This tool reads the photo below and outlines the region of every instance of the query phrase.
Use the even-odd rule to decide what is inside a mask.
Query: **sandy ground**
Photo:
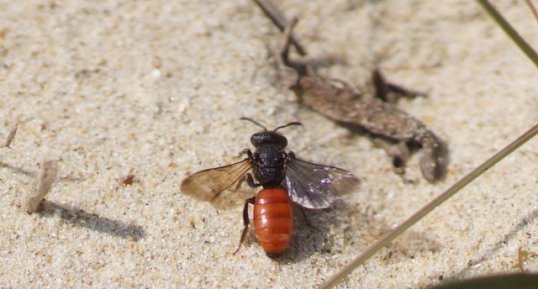
[[[416,155],[410,163],[404,180],[393,173],[388,157],[366,137],[355,135],[313,112],[298,106],[292,93],[281,87],[267,53],[276,46],[280,35],[251,1],[0,1],[0,135],[5,136],[16,122],[20,128],[11,149],[0,149],[0,288],[311,288],[319,284],[392,227],[538,121],[538,80],[536,68],[473,1],[277,1],[282,10],[302,18],[297,30],[312,56],[332,52],[347,61],[321,72],[359,85],[376,58],[390,80],[428,92],[429,97],[402,101],[399,105],[419,118],[449,143],[452,160],[446,180],[431,185],[420,176]],[[484,175],[347,278],[340,288],[420,288],[443,280],[503,271],[517,271],[518,249],[538,253],[538,142],[536,138]],[[179,183],[189,172],[231,162],[239,151],[250,146],[249,137],[258,128],[237,118],[250,115],[271,127],[295,120],[303,121],[304,127],[285,130],[291,149],[304,158],[349,169],[361,178],[361,187],[345,197],[345,202],[334,209],[307,213],[315,228],[308,227],[297,213],[294,240],[290,252],[277,262],[268,258],[250,233],[245,246],[234,256],[241,229],[241,207],[223,212],[179,193]],[[53,186],[46,211],[28,216],[20,206],[21,198],[35,189],[42,160],[59,160],[59,179]],[[493,1],[535,49],[538,45],[538,24],[522,1]],[[120,180],[130,173],[135,176],[133,185],[123,185]],[[529,259],[525,269],[538,271]]]

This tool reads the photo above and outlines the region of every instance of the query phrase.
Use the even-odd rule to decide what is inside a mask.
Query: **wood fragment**
[[[283,13],[274,5],[270,1],[264,0],[253,0],[263,12],[273,23],[273,24],[279,28],[282,33],[287,25],[287,21]],[[301,44],[297,36],[292,33],[290,37],[291,38],[291,42],[296,48],[298,53],[303,56],[307,54],[306,50]]]
[[[36,211],[44,198],[48,193],[57,177],[58,173],[58,166],[56,160],[43,161],[42,170],[38,178],[38,190],[30,194],[24,204],[26,212],[30,214]]]
[[[526,0],[527,5],[538,22],[538,11],[534,5],[531,0]]]
[[[135,175],[131,173],[129,173],[129,174],[121,179],[121,183],[126,186],[128,185],[132,185],[134,183],[135,179]]]
[[[10,146],[14,139],[18,128],[18,124],[16,124],[11,130],[8,135],[6,139],[5,144],[4,143],[3,147],[8,148],[10,148]]]

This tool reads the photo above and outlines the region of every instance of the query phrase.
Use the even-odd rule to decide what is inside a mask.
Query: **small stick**
[[[284,31],[287,25],[288,27],[288,22],[286,18],[281,11],[268,0],[254,0],[267,17],[273,22],[273,24],[277,26],[281,32],[285,32]],[[296,35],[292,33],[291,38],[291,42],[297,50],[298,54],[302,56],[306,56],[307,54],[306,50],[301,44]]]
[[[131,172],[129,172],[129,174],[121,179],[121,183],[126,186],[128,185],[132,185],[134,183],[135,179],[135,175]]]
[[[521,272],[525,272],[524,266],[525,262],[528,257],[528,252],[520,247],[518,249],[518,261],[517,265],[519,269]]]
[[[538,123],[522,135],[470,172],[440,195],[422,208],[393,230],[389,232],[381,239],[372,245],[363,253],[355,258],[341,270],[331,277],[319,287],[324,289],[332,288],[356,268],[368,260],[372,256],[385,246],[395,239],[405,231],[424,217],[463,188],[496,164],[524,144],[538,134]]]
[[[526,0],[526,2],[534,16],[535,16],[536,20],[538,20],[538,11],[534,5],[533,4],[531,0]]]
[[[57,161],[53,160],[44,161],[41,173],[38,178],[38,188],[36,192],[28,197],[25,203],[25,208],[26,212],[30,214],[36,211],[43,199],[51,189],[53,183],[56,179],[58,171]]]
[[[18,125],[17,123],[11,130],[8,135],[6,139],[5,144],[4,143],[3,147],[8,148],[10,148],[10,146],[15,137],[17,131]]]
[[[493,5],[492,5],[486,0],[478,0],[479,3],[493,19],[499,26],[512,40],[530,59],[538,67],[538,54],[519,34],[503,17],[496,9]]]

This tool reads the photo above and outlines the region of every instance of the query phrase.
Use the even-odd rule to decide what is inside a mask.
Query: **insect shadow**
[[[334,248],[334,242],[329,233],[332,227],[339,227],[343,224],[338,220],[338,204],[333,208],[318,210],[309,210],[305,212],[306,216],[299,210],[298,205],[294,205],[293,216],[293,227],[294,225],[293,237],[289,249],[282,255],[272,260],[281,264],[288,264],[299,263],[307,259],[314,254],[330,254]],[[249,230],[246,235],[243,246],[248,247],[253,246],[257,246],[256,236],[253,230]]]
[[[307,259],[314,254],[331,255],[340,254],[350,246],[362,248],[366,248],[376,239],[390,231],[391,226],[385,222],[374,218],[368,208],[360,208],[342,201],[329,208],[321,210],[306,210],[307,222],[299,210],[294,210],[294,224],[296,228],[294,232],[294,237],[288,252],[274,261],[284,265],[301,262]],[[443,245],[423,232],[413,232],[395,243],[392,249],[384,256],[383,260],[392,262],[412,258],[416,255],[426,251],[434,253],[439,252]],[[253,233],[251,241],[255,241]]]
[[[39,205],[37,213],[44,217],[53,217],[58,211],[60,216],[64,221],[77,226],[123,238],[129,238],[135,241],[145,238],[146,234],[145,230],[141,226],[130,224],[126,224],[122,222],[104,217],[95,214],[89,213],[81,209],[56,203],[48,200],[43,200]]]
[[[293,210],[294,226],[294,236],[290,245],[288,252],[279,258],[275,259],[276,263],[287,264],[296,263],[304,261],[314,254],[331,254],[334,248],[334,240],[329,233],[333,227],[341,227],[342,223],[338,217],[339,211],[338,209],[340,205],[336,204],[330,208],[319,210],[307,210],[304,214],[299,210]]]

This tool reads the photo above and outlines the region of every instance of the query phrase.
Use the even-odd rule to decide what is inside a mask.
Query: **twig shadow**
[[[142,226],[130,224],[126,224],[119,221],[100,216],[96,214],[89,213],[83,210],[73,207],[62,205],[51,201],[43,200],[39,206],[37,213],[44,217],[53,217],[58,210],[62,219],[69,223],[92,230],[104,233],[123,238],[131,238],[134,242],[146,237],[146,233]]]
[[[11,164],[0,161],[0,168],[4,168],[9,170],[13,173],[26,176],[26,177],[35,178],[37,177],[38,173],[18,167],[11,165]],[[62,181],[73,182],[79,182],[84,180],[83,178],[70,176],[62,176],[57,178],[57,181],[64,182]]]
[[[10,164],[0,161],[0,168],[5,168],[12,171],[13,173],[25,175],[25,176],[34,178],[35,177],[38,175],[36,173],[22,168],[16,167]]]
[[[524,229],[528,224],[533,222],[538,216],[538,208],[536,208],[522,218],[518,224],[511,230],[499,241],[490,249],[483,254],[479,257],[475,259],[468,262],[466,267],[459,272],[449,277],[449,279],[454,279],[459,280],[466,276],[469,271],[474,267],[479,264],[491,258],[496,255],[499,250],[503,248],[516,236],[518,232]]]

